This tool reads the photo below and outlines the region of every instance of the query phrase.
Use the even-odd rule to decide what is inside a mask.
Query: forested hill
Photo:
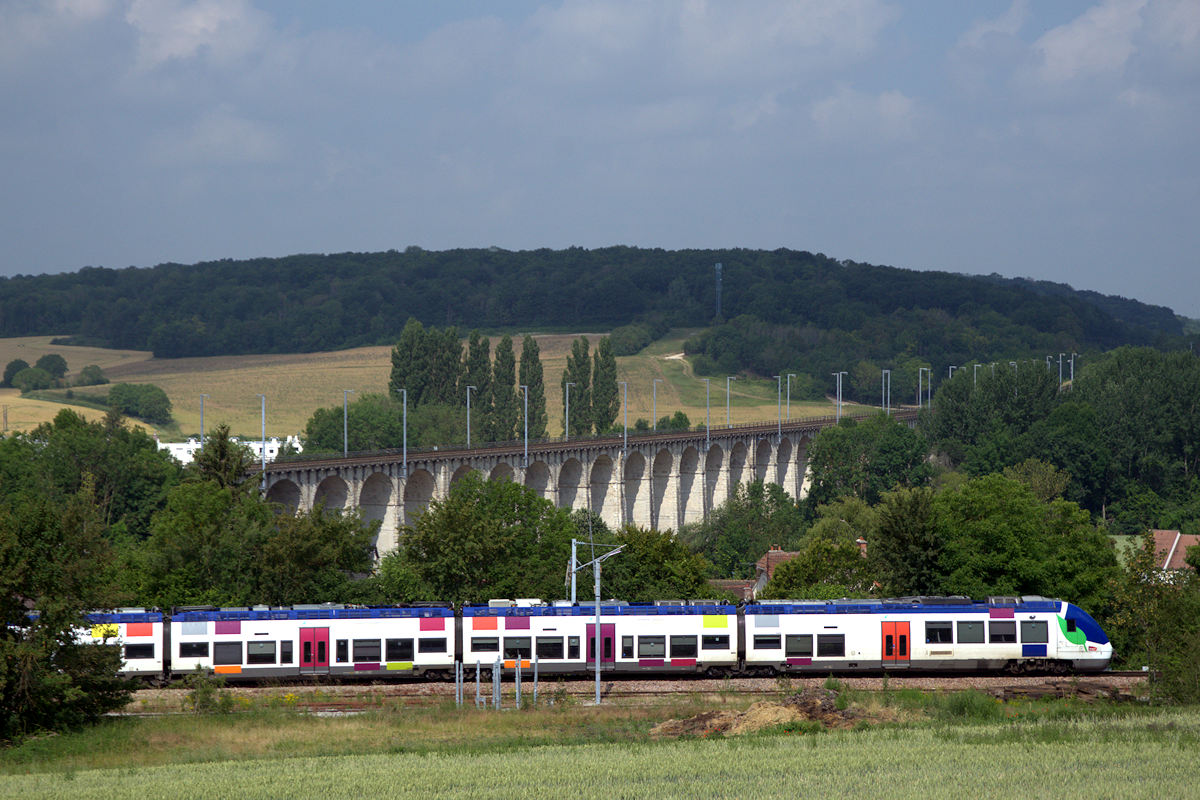
[[[429,325],[493,329],[607,329],[643,321],[651,328],[711,325],[716,307],[714,263],[723,263],[722,317],[825,331],[859,332],[881,317],[905,325],[950,320],[968,334],[996,332],[1029,348],[1052,336],[1055,348],[1109,348],[1124,344],[1160,344],[1183,333],[1181,323],[1169,309],[1049,284],[937,272],[923,272],[840,261],[798,250],[672,250],[621,248],[518,251],[470,249],[435,252],[413,247],[401,252],[308,255],[122,269],[87,267],[75,273],[0,279],[0,336],[70,335],[81,343],[150,350],[160,357],[310,351],[395,342],[410,315]]]

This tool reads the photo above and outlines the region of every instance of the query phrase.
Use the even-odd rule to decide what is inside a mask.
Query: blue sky
[[[1200,317],[1200,4],[1192,0],[1105,0],[1101,2],[888,2],[884,0],[708,2],[317,2],[313,0],[0,0],[0,275],[300,253],[492,246],[514,249],[608,246],[793,248],[899,267],[1040,278],[1168,306],[1185,316]]]

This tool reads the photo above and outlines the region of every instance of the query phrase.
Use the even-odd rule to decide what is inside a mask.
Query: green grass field
[[[396,707],[348,717],[324,718],[276,709],[206,717],[183,716],[109,720],[97,729],[32,741],[0,753],[0,798],[62,797],[81,798],[321,797],[522,798],[795,798],[799,797],[944,798],[1183,798],[1200,796],[1193,765],[1200,750],[1200,709],[1162,709],[1058,701],[1002,706],[974,692],[960,703],[952,696],[908,696],[905,703],[926,710],[918,720],[863,723],[849,730],[782,726],[740,736],[653,739],[647,732],[654,720],[703,710],[704,703],[598,708],[588,706],[491,712],[445,706]]]
[[[60,353],[67,361],[71,375],[90,364],[99,365],[113,382],[150,383],[160,386],[171,399],[176,426],[156,431],[166,439],[180,439],[200,433],[200,396],[204,393],[204,426],[227,423],[235,435],[255,439],[261,435],[260,393],[266,396],[266,435],[280,437],[301,432],[316,408],[341,405],[345,388],[357,394],[386,392],[391,366],[389,346],[306,354],[241,356],[160,360],[144,352],[50,345],[50,336],[0,340],[0,364],[19,357],[32,364],[45,353]],[[639,417],[651,421],[657,390],[657,415],[662,418],[682,409],[693,425],[706,421],[705,383],[692,373],[690,363],[682,357],[682,346],[688,332],[681,331],[655,343],[638,355],[618,358],[618,379],[628,383],[628,421],[631,428]],[[7,430],[28,430],[51,419],[66,403],[90,419],[101,418],[103,411],[71,404],[62,389],[49,393],[63,403],[20,396],[14,389],[0,389],[0,403],[7,412]],[[741,378],[730,384],[728,419],[733,423],[774,420],[780,412],[775,381]],[[562,401],[560,381],[575,334],[536,334],[541,351],[551,436],[562,435]],[[722,375],[712,379],[708,407],[713,428],[726,424],[726,383]],[[831,402],[790,403],[791,417],[818,416],[834,413]],[[587,334],[594,346],[601,334]],[[104,391],[93,387],[79,390],[85,392]]]

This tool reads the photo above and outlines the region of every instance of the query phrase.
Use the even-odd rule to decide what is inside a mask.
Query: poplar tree
[[[389,382],[389,393],[397,399],[401,398],[401,389],[405,390],[410,405],[415,406],[422,395],[428,382],[428,356],[424,326],[418,320],[410,317],[391,353],[392,367]]]
[[[468,340],[463,376],[459,386],[459,394],[465,406],[467,386],[473,386],[471,401],[473,429],[481,433],[481,439],[491,434],[492,426],[492,372],[490,352],[490,339],[483,337],[476,331],[472,331]]]
[[[564,420],[568,409],[567,402],[567,382],[572,383],[570,394],[570,419],[564,421],[564,431],[568,421],[570,426],[569,435],[578,436],[589,435],[592,426],[591,405],[591,369],[588,340],[581,336],[572,343],[571,353],[568,355],[566,368],[563,373],[561,384],[564,401]]]
[[[543,369],[540,359],[540,350],[534,338],[526,333],[523,339],[519,368],[519,384],[527,386],[529,394],[528,403],[528,411],[529,437],[534,438],[542,438],[546,436],[548,419],[547,415]]]
[[[521,402],[516,389],[516,368],[514,351],[511,337],[506,334],[502,337],[497,346],[493,365],[491,395],[492,416],[491,425],[492,441],[508,441],[516,438],[517,428],[522,427]]]
[[[611,428],[621,409],[621,399],[618,391],[617,368],[609,337],[603,337],[594,354],[592,390],[592,419],[596,433],[600,435]]]

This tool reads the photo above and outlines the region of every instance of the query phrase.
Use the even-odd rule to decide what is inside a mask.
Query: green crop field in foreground
[[[916,798],[1167,798],[1200,797],[1194,764],[1200,749],[1200,710],[1168,712],[921,727],[885,727],[804,735],[776,732],[742,737],[520,748],[478,752],[446,751],[327,757],[273,758],[141,768],[122,768],[7,776],[0,780],[0,797],[138,798],[235,797],[240,799],[289,797],[552,798],[819,798],[823,797]]]

